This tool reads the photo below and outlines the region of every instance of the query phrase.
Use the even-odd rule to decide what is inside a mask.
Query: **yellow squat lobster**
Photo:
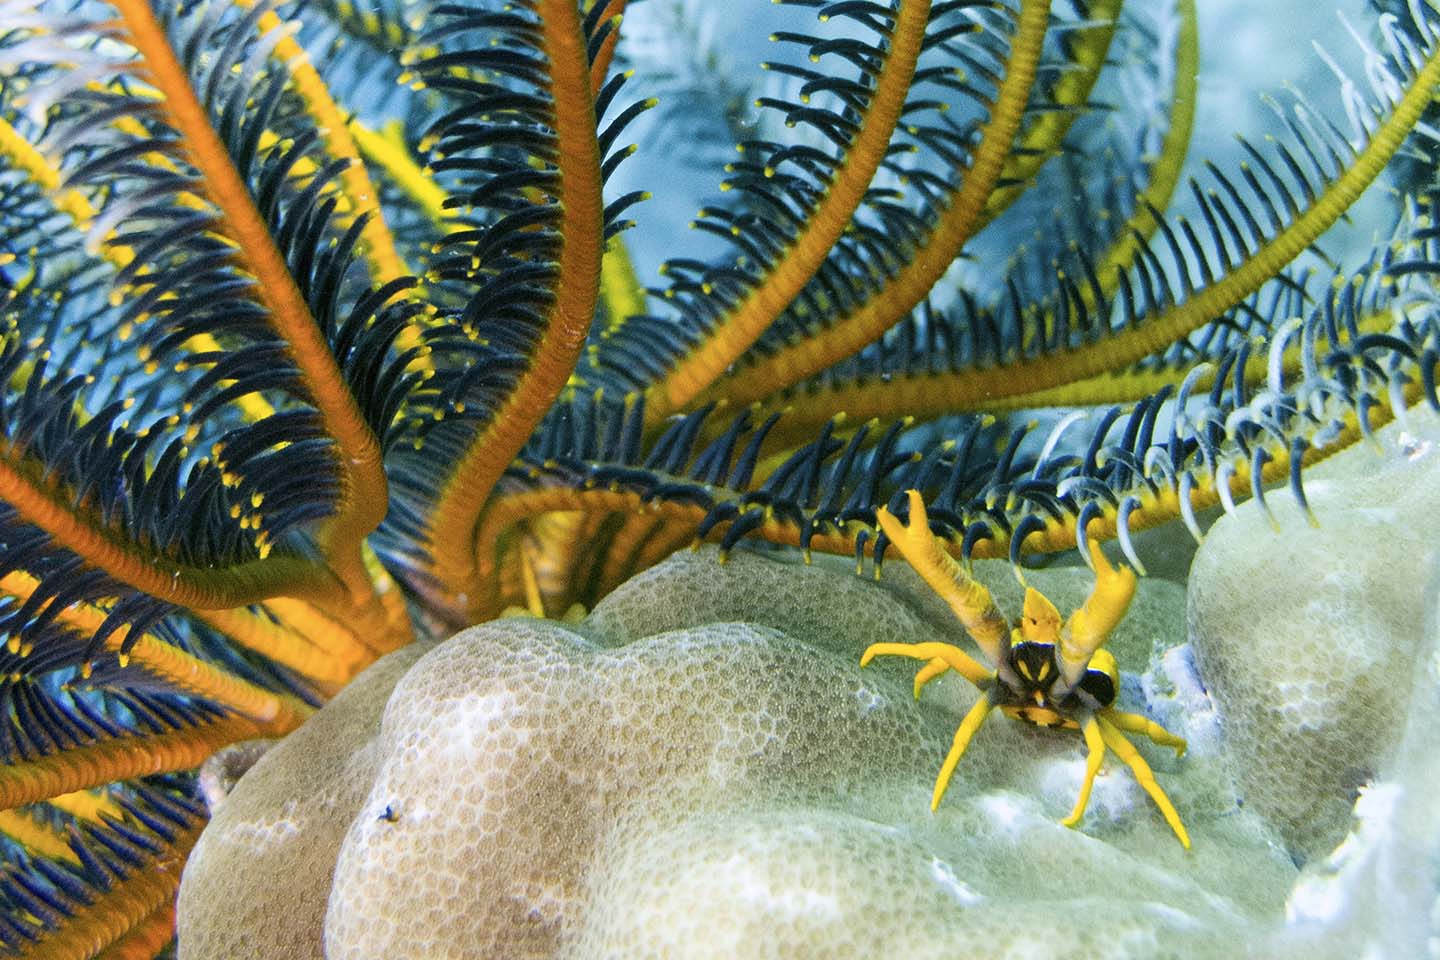
[[[900,655],[928,662],[916,675],[913,692],[917,700],[924,684],[952,668],[981,690],[981,697],[962,720],[936,781],[930,809],[936,810],[969,743],[994,707],[1015,719],[1041,726],[1080,729],[1088,748],[1085,777],[1074,809],[1061,823],[1073,827],[1081,821],[1107,746],[1128,765],[1186,849],[1191,845],[1184,825],[1145,761],[1123,733],[1138,733],[1183,755],[1187,742],[1141,715],[1116,710],[1113,705],[1119,689],[1115,658],[1102,648],[1111,630],[1123,617],[1134,594],[1136,578],[1129,566],[1112,567],[1092,538],[1088,544],[1097,582],[1088,599],[1062,624],[1057,608],[1034,588],[1027,588],[1020,625],[1013,629],[995,605],[987,589],[968,575],[930,530],[925,506],[918,491],[910,490],[908,527],[882,506],[877,512],[879,524],[907,561],[949,605],[969,635],[996,669],[988,669],[955,645],[937,642],[872,644],[862,653],[862,668],[877,655]]]

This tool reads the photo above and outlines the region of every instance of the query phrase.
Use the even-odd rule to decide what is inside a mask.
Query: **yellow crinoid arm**
[[[1186,830],[1169,798],[1157,782],[1149,766],[1116,725],[1103,714],[1095,718],[1105,745],[1124,761],[1131,769],[1139,783],[1155,803],[1185,849],[1191,849],[1191,843]]]
[[[876,511],[879,525],[909,563],[933,590],[946,601],[967,632],[992,664],[998,667],[1005,663],[1011,628],[995,605],[988,590],[972,578],[950,555],[930,530],[926,508],[919,491],[909,490],[909,525],[904,525],[883,506]]]
[[[933,670],[937,660],[947,668],[955,670],[971,682],[978,685],[993,678],[994,674],[957,647],[939,642],[905,643],[883,642],[870,645],[862,654],[861,667],[866,666],[876,655],[897,655],[928,661],[926,667],[921,670],[922,674],[931,671],[932,676],[939,672]],[[916,696],[922,683],[917,679]]]
[[[1105,643],[1110,633],[1123,617],[1133,597],[1136,585],[1136,574],[1127,565],[1111,566],[1094,538],[1089,543],[1089,552],[1096,575],[1096,583],[1090,595],[1081,607],[1074,611],[1060,632],[1060,648],[1063,673],[1062,680],[1069,689],[1079,682],[1091,658]]]

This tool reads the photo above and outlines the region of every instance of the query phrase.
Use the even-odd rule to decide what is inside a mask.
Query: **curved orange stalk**
[[[619,38],[620,19],[624,16],[627,0],[609,0],[600,18],[600,22],[615,20],[613,27],[598,50],[590,68],[590,82],[592,95],[597,94],[605,83]]]
[[[127,585],[163,600],[194,609],[209,609],[244,606],[281,593],[300,596],[341,609],[346,596],[344,587],[331,571],[303,559],[278,556],[221,569],[194,567],[143,554],[137,545],[123,541],[67,504],[59,494],[34,478],[30,466],[12,459],[14,450],[0,457],[0,499],[10,504],[25,520],[45,531],[59,544]]]
[[[279,627],[238,610],[215,610],[200,612],[201,618],[227,633],[236,641],[268,656],[333,690],[356,672],[363,664],[350,667],[305,649]],[[74,189],[62,189],[60,172],[8,123],[0,119],[0,152],[11,158],[30,179],[45,190],[56,208],[69,216],[78,228],[85,229],[97,213],[86,197]],[[275,411],[259,396],[247,395],[237,401],[252,420],[262,419]],[[133,261],[134,253],[127,245],[105,244],[102,254],[119,269]],[[208,334],[199,334],[187,341],[186,349],[206,351],[221,350],[219,344]],[[157,161],[169,161],[156,154]],[[345,631],[333,631],[338,637]],[[397,618],[386,616],[392,623]]]
[[[929,0],[902,0],[890,36],[890,49],[863,118],[857,121],[859,131],[819,202],[811,210],[804,227],[783,252],[773,258],[765,274],[707,330],[703,338],[661,378],[646,389],[646,423],[655,424],[688,403],[720,376],[773,322],[815,274],[850,222],[887,152],[895,126],[899,120],[921,50],[931,7]],[[1013,138],[1013,129],[1006,139],[1006,149]]]
[[[292,698],[279,695],[235,676],[147,633],[136,639],[128,655],[129,661],[184,694],[206,700],[228,710],[262,722],[291,723],[296,724],[312,711]],[[55,621],[89,636],[97,632],[108,612],[86,603],[76,602],[55,614]],[[32,595],[40,581],[24,571],[14,571],[0,578],[0,589],[22,600]],[[132,628],[127,625],[110,633],[105,642],[106,650],[119,653]]]
[[[16,955],[22,957],[42,957],[46,960],[88,960],[108,948],[119,943],[134,929],[141,925],[172,901],[178,888],[184,861],[200,834],[201,824],[183,830],[144,868],[132,867],[130,874],[113,883],[91,903],[78,907],[73,916],[64,919],[55,931],[44,935],[35,943],[28,945]]]
[[[1183,303],[1092,344],[1057,351],[1002,366],[970,372],[947,399],[961,409],[994,403],[997,399],[1027,394],[1088,378],[1127,365],[1156,352],[1222,314],[1274,277],[1342,216],[1386,166],[1433,99],[1440,76],[1440,48],[1436,48],[1409,89],[1358,156],[1291,224],[1225,275]]]
[[[129,40],[143,59],[148,79],[165,96],[165,106],[189,158],[204,178],[207,194],[224,216],[227,231],[256,281],[255,294],[268,309],[272,325],[285,341],[308,392],[314,399],[326,431],[335,442],[342,486],[335,513],[321,538],[356,604],[366,602],[372,590],[359,557],[360,542],[383,520],[389,500],[378,440],[366,423],[300,291],[230,157],[146,0],[116,0],[115,5],[124,19]]]
[[[193,769],[220,748],[242,740],[281,737],[299,725],[293,717],[284,722],[258,723],[248,718],[232,716],[199,723],[181,730],[158,734],[123,735],[29,759],[12,761],[0,767],[0,810],[43,801],[58,795],[142,776]]]
[[[152,913],[104,950],[95,955],[95,960],[152,960],[175,936],[175,903],[168,899]]]
[[[735,406],[747,405],[817,373],[875,340],[916,306],[938,282],[973,235],[1014,144],[1036,76],[1049,20],[1051,0],[1023,0],[1004,74],[990,116],[961,187],[950,207],[941,215],[926,244],[913,252],[911,261],[853,311],[834,320],[823,333],[785,347],[753,364],[748,364],[700,395],[723,397]],[[673,391],[668,398],[673,405],[677,395],[689,400],[696,392],[681,395]],[[647,396],[647,422],[653,408]]]
[[[538,4],[545,49],[549,59],[560,183],[558,194],[562,210],[558,232],[563,239],[558,259],[557,285],[544,332],[534,348],[534,358],[503,403],[457,461],[443,487],[432,512],[427,536],[437,579],[465,606],[478,591],[473,561],[475,528],[478,516],[495,483],[568,380],[584,343],[598,301],[603,221],[599,150],[584,39],[574,0],[549,0]]]

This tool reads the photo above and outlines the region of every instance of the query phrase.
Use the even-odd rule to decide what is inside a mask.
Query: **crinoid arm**
[[[988,590],[972,578],[949,554],[931,530],[923,498],[918,490],[907,491],[909,506],[909,524],[903,524],[883,506],[876,510],[877,521],[884,532],[914,569],[937,594],[945,600],[968,633],[992,664],[1001,667],[1007,662],[1006,654],[1010,641],[1010,626],[994,603]]]
[[[1135,572],[1124,564],[1114,566],[1106,559],[1097,542],[1092,539],[1089,543],[1089,555],[1096,574],[1096,584],[1082,606],[1073,612],[1060,632],[1061,682],[1070,690],[1079,682],[1096,651],[1104,645],[1110,633],[1123,617],[1134,595],[1136,584]]]
[[[1155,803],[1185,849],[1192,848],[1189,836],[1173,805],[1156,780],[1148,764],[1115,724],[1102,714],[1095,719],[1105,745],[1122,759],[1131,769],[1140,784]]]

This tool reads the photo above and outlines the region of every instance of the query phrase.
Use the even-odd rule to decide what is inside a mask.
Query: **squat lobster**
[[[930,809],[936,810],[968,745],[994,707],[1014,719],[1041,726],[1080,729],[1088,749],[1085,777],[1073,810],[1061,823],[1073,827],[1081,821],[1107,747],[1128,764],[1186,850],[1191,846],[1185,827],[1151,770],[1123,732],[1143,734],[1152,741],[1184,753],[1187,742],[1143,716],[1114,709],[1119,676],[1113,656],[1101,648],[1126,611],[1135,591],[1135,573],[1127,566],[1112,567],[1093,538],[1088,545],[1097,581],[1088,599],[1063,624],[1055,606],[1035,589],[1028,587],[1019,626],[1012,629],[987,590],[954,561],[930,529],[924,502],[917,490],[909,490],[909,525],[904,525],[883,506],[876,512],[880,527],[914,569],[946,602],[995,670],[988,669],[955,645],[937,642],[871,644],[861,656],[862,668],[878,655],[897,655],[927,661],[914,678],[914,695],[918,699],[924,684],[952,668],[980,689],[981,696],[961,722],[935,783]]]

